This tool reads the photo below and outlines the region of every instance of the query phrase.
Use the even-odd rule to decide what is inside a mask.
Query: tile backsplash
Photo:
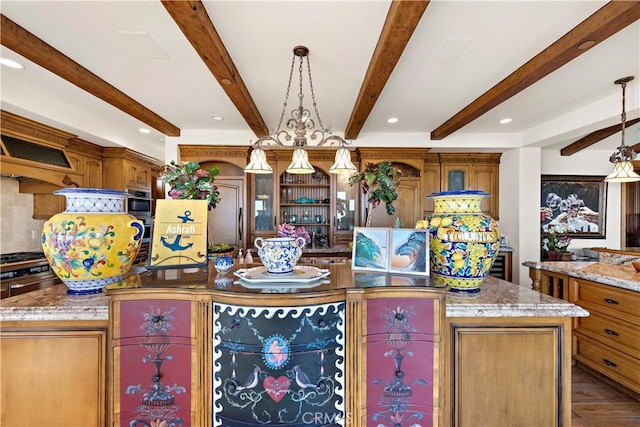
[[[33,251],[42,251],[40,238],[45,220],[37,220],[33,219],[33,194],[19,193],[19,184],[17,180],[6,178],[0,178],[0,253],[7,253]]]

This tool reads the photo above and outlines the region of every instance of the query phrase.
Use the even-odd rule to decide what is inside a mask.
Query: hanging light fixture
[[[625,103],[625,98],[626,84],[634,79],[633,75],[616,80],[614,83],[622,86],[622,109],[621,122],[622,120],[621,131],[622,135],[621,140],[621,144],[610,157],[610,162],[614,163],[614,171],[606,177],[604,181],[611,182],[631,182],[640,181],[640,175],[634,172],[633,165],[631,161],[635,158],[635,154],[632,148],[625,145],[625,124],[626,120]]]
[[[263,145],[275,145],[283,147],[291,146],[295,148],[291,163],[285,171],[292,174],[308,174],[316,172],[314,168],[309,162],[307,150],[309,146],[306,131],[310,132],[309,139],[313,141],[320,139],[314,146],[338,146],[334,164],[329,168],[329,173],[354,172],[358,171],[352,163],[349,150],[345,146],[351,144],[339,136],[334,135],[322,124],[317,107],[312,82],[310,65],[308,56],[309,50],[306,46],[296,46],[293,50],[293,56],[285,100],[277,128],[269,136],[262,137],[252,144],[253,149],[249,163],[244,170],[248,173],[272,173],[272,169],[267,162]],[[287,130],[281,129],[286,109],[292,81],[296,58],[299,58],[299,90],[298,95],[299,105],[290,112],[291,117],[286,121],[286,127],[294,132],[293,142],[291,142],[292,136]],[[311,116],[311,112],[303,106],[303,65],[305,58],[308,72],[309,84],[312,102],[319,129],[316,129],[314,120]]]

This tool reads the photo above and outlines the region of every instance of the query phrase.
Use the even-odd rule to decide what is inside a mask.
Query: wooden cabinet
[[[345,330],[344,322],[345,302],[339,301],[325,304],[306,304],[293,307],[268,307],[257,305],[232,305],[213,302],[213,395],[217,397],[213,409],[213,425],[260,425],[264,424],[287,425],[318,425],[314,417],[321,416],[324,425],[345,419],[343,403],[345,398],[344,342]]]
[[[467,426],[502,426],[508,420],[508,425],[537,426],[567,426],[571,424],[570,373],[571,353],[564,350],[570,340],[570,318],[548,319],[498,318],[494,319],[460,318],[450,320],[452,347],[451,361],[447,368],[450,373],[450,384],[451,420],[444,425]]]
[[[164,422],[170,425],[193,426],[200,425],[196,417],[199,370],[196,352],[195,302],[177,299],[160,299],[168,295],[153,294],[139,300],[113,301],[111,311],[114,315],[109,323],[112,332],[111,353],[112,399],[111,404],[112,426],[150,425],[156,422]]]
[[[418,220],[422,219],[426,201],[424,196],[422,171],[424,166],[424,160],[428,150],[424,149],[393,149],[389,148],[381,149],[359,148],[362,170],[369,163],[377,164],[383,161],[390,161],[392,165],[402,170],[400,184],[397,188],[398,199],[393,203],[396,210],[396,215],[388,215],[383,205],[373,210],[372,226],[377,227],[393,226],[398,217],[405,227],[412,228]],[[366,213],[363,208],[361,216],[363,224]],[[366,207],[366,201],[363,195],[362,204]]]
[[[106,416],[106,324],[86,326],[80,321],[55,325],[54,321],[45,327],[34,327],[24,328],[26,321],[19,330],[4,325],[0,342],[0,369],[2,373],[0,377],[0,425],[8,427],[104,426]]]
[[[155,289],[151,283],[137,289],[108,288],[111,336],[109,373],[111,400],[107,408],[113,426],[156,425],[208,426],[311,425],[372,425],[373,418],[388,425],[392,419],[417,420],[424,426],[441,426],[444,353],[442,333],[445,313],[445,290],[421,287],[326,288],[317,292],[301,288],[285,293],[277,288],[239,290],[231,281],[225,283],[211,273],[210,288],[189,286],[189,278],[182,276],[172,282],[177,286],[184,280],[184,288],[167,289],[168,282]],[[349,283],[352,271],[347,267],[330,266],[334,283]],[[169,272],[162,270],[158,278]]]
[[[568,301],[576,302],[570,299],[569,290],[569,277],[565,274],[538,269],[530,268],[529,271],[529,276],[532,281],[532,289],[540,292],[546,295],[548,295]]]
[[[378,425],[382,421],[384,425],[399,425],[404,420],[420,420],[420,426],[438,426],[440,422],[440,381],[439,374],[442,363],[441,345],[442,311],[442,301],[439,295],[434,293],[432,298],[381,297],[371,294],[365,296],[366,307],[362,340],[364,348],[365,364],[363,374],[362,421],[360,425]]]
[[[571,289],[575,292],[574,298],[576,303],[590,312],[590,317],[578,318],[575,336],[577,341],[575,359],[608,377],[637,395],[640,395],[640,293],[629,290],[580,279],[570,278]]]
[[[285,171],[291,161],[291,150],[267,150],[267,158],[273,169],[273,174],[250,174],[250,185],[249,222],[251,240],[249,246],[256,237],[272,237],[276,235],[278,225],[285,222],[304,227],[311,236],[316,235],[315,245],[319,247],[329,247],[336,244],[345,244],[352,241],[353,228],[359,226],[360,217],[359,208],[359,195],[357,189],[348,185],[348,175],[328,173],[335,156],[335,150],[309,150],[309,160],[316,169],[314,174],[290,174]]]
[[[512,252],[508,251],[499,251],[497,256],[490,270],[489,275],[508,281],[512,281]]]
[[[152,167],[156,165],[156,160],[125,148],[115,147],[105,147],[103,150],[103,181],[105,188],[109,188],[118,190],[137,189],[151,190],[152,186]]]
[[[489,153],[435,153],[426,155],[424,162],[424,180],[426,195],[439,191],[480,190],[491,195],[482,201],[482,211],[495,219],[499,221],[499,164],[501,154]],[[425,208],[425,215],[433,212],[433,201],[427,201]]]

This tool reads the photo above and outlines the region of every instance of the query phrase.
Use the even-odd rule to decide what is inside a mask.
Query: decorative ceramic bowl
[[[264,239],[258,236],[254,242],[259,257],[269,273],[276,274],[290,273],[294,268],[301,256],[306,242],[304,238],[300,237],[294,238],[272,238]]]
[[[214,267],[218,273],[224,274],[229,272],[233,267],[234,263],[233,259],[228,255],[223,255],[216,258],[214,263]]]

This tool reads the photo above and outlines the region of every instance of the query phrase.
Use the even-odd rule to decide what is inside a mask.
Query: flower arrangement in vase
[[[562,230],[550,224],[547,233],[543,233],[542,245],[544,250],[547,251],[547,255],[550,260],[557,260],[561,259],[563,253],[568,253],[568,247],[571,242],[571,238],[566,235],[562,234]]]
[[[283,223],[278,226],[277,233],[277,237],[285,237],[296,238],[301,237],[305,240],[306,244],[309,244],[311,240],[310,236],[305,227],[301,226],[296,228],[296,227],[288,223]]]
[[[208,169],[204,169],[196,162],[191,161],[181,164],[172,161],[166,166],[162,176],[162,181],[170,186],[168,194],[172,199],[207,200],[209,209],[213,209],[220,201],[220,194],[216,186],[214,185],[215,177],[219,175],[220,171],[218,167],[214,166]]]

